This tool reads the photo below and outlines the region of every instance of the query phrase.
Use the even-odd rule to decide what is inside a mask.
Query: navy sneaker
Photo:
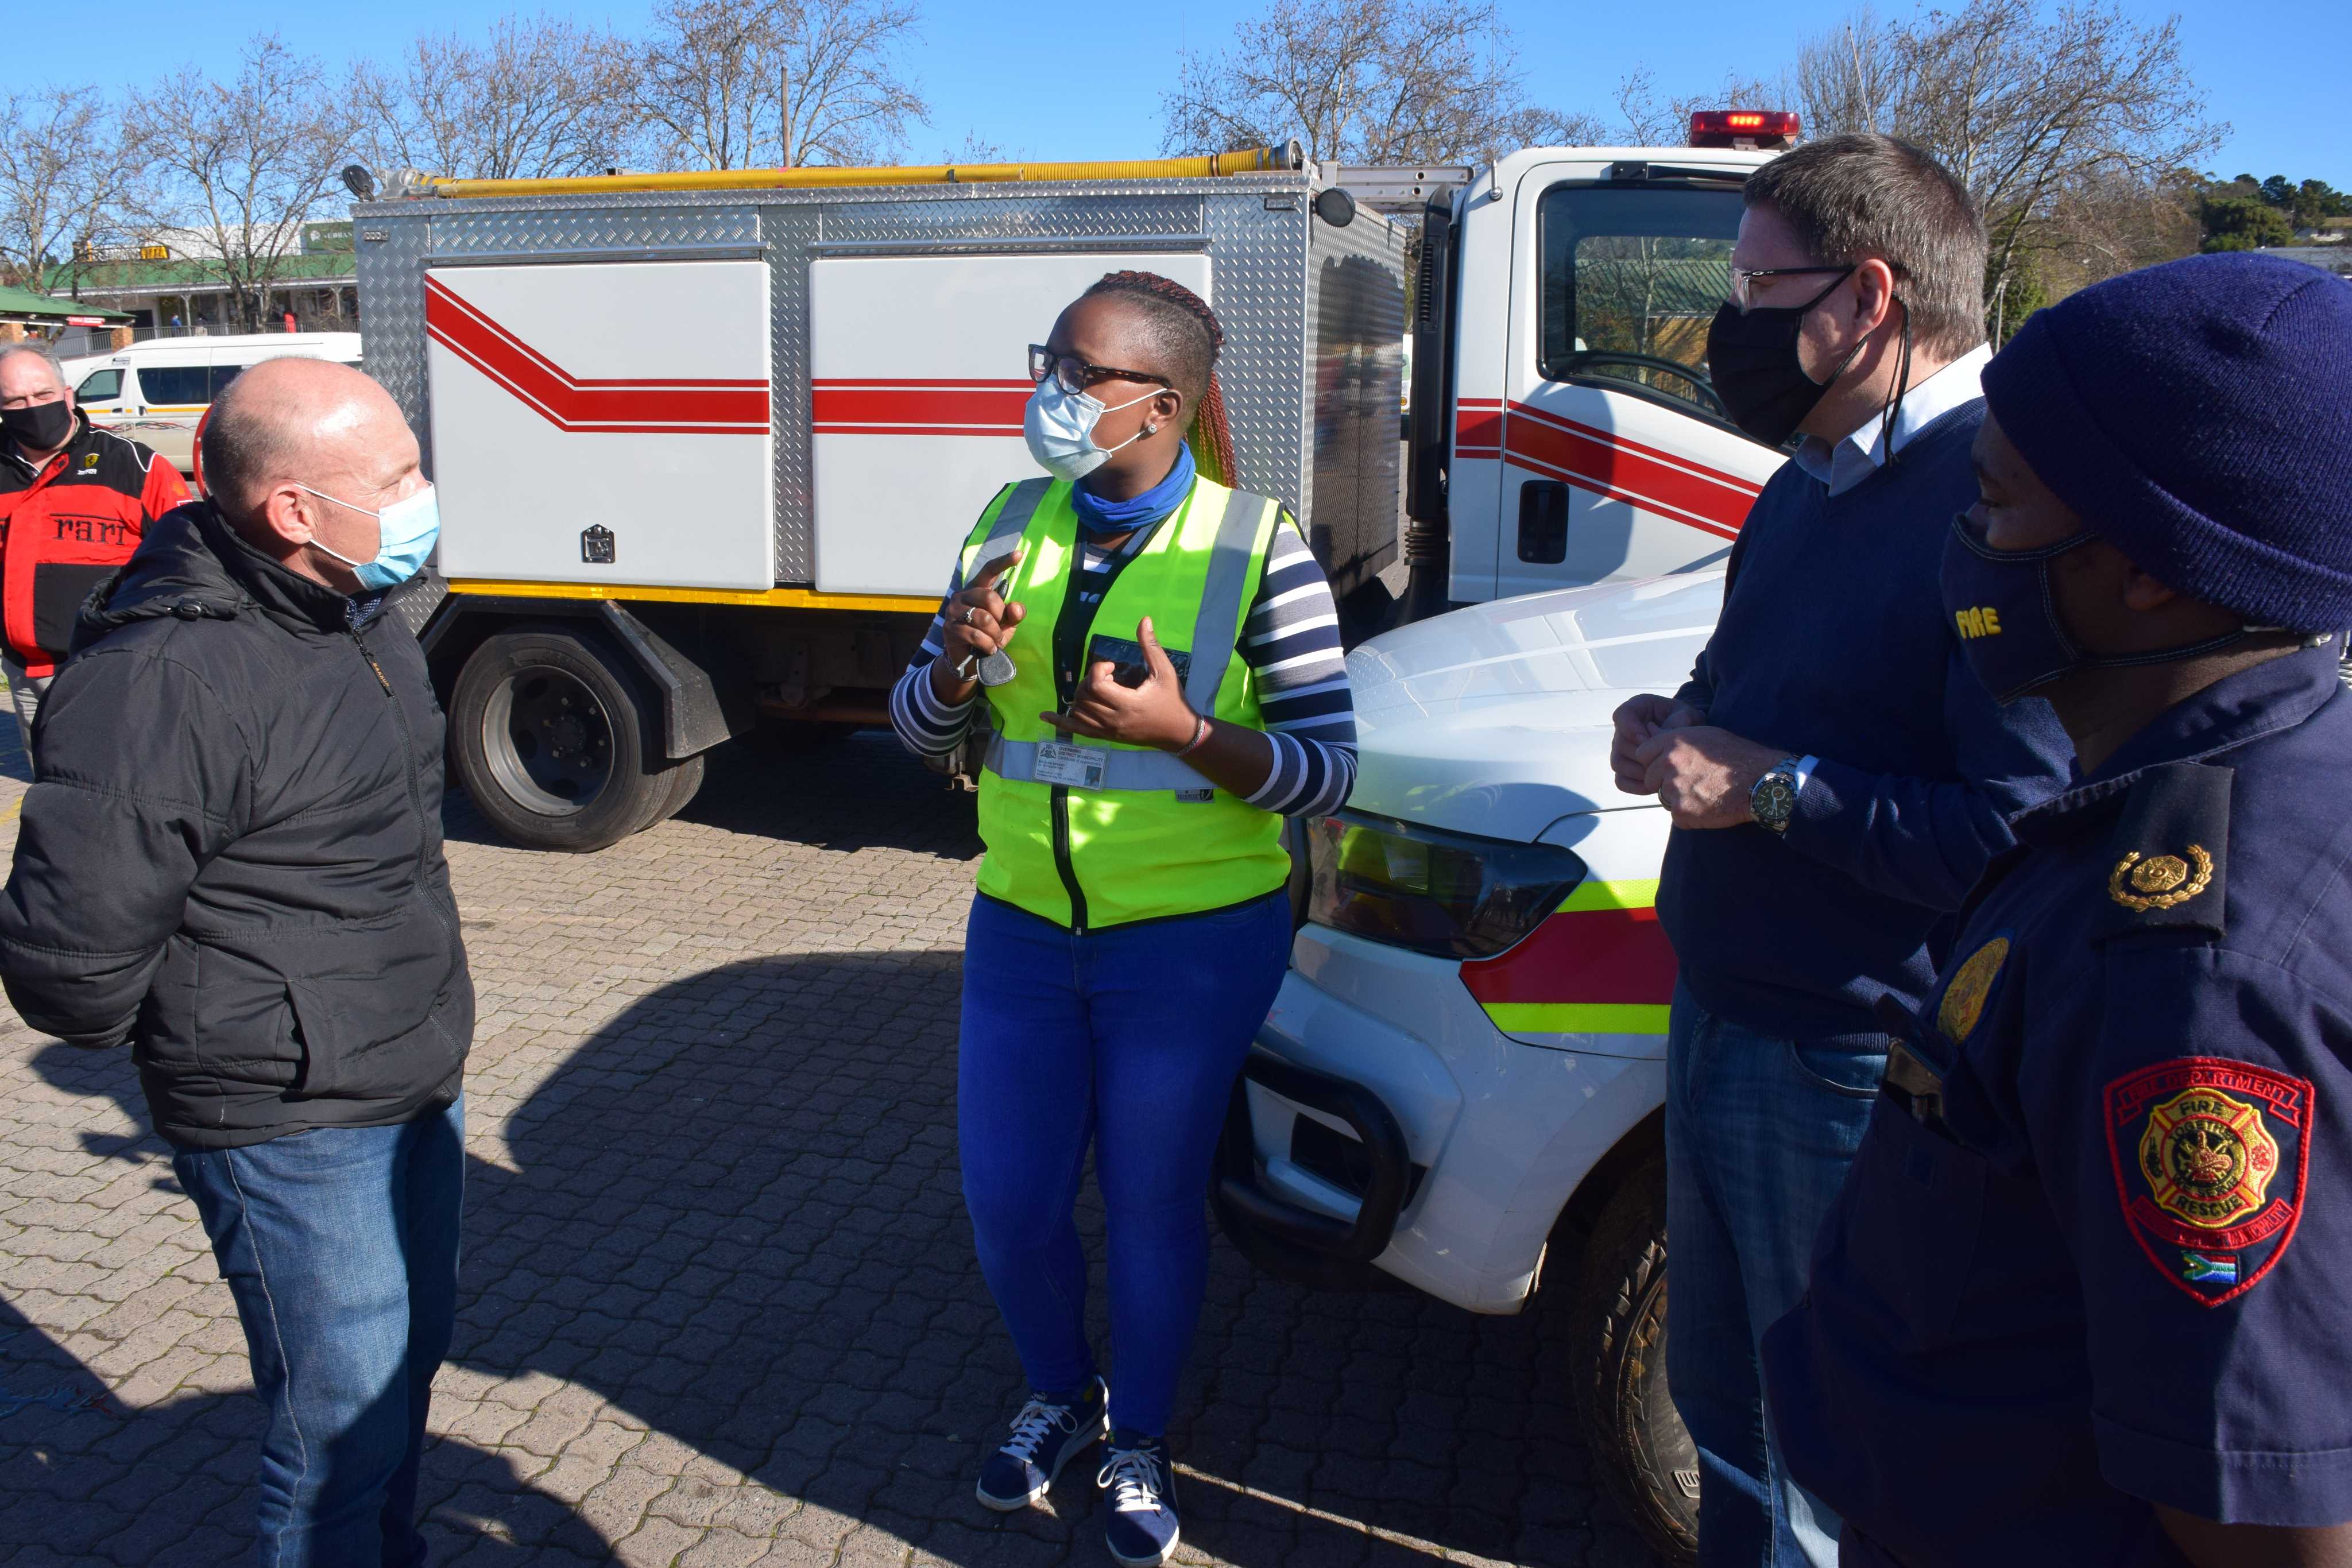
[[[1108,1494],[1106,1532],[1109,1554],[1126,1568],[1159,1568],[1175,1550],[1179,1541],[1179,1523],[1174,1502],[1174,1476],[1164,1440],[1123,1430],[1111,1435],[1108,1459],[1097,1480]]]
[[[1074,1458],[1108,1434],[1107,1385],[1097,1376],[1076,1402],[1034,1393],[1013,1419],[1007,1441],[985,1458],[976,1488],[977,1500],[992,1510],[1006,1512],[1032,1505],[1047,1493],[1055,1479]]]

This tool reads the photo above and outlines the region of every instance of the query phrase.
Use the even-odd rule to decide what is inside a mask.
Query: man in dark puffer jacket
[[[391,398],[359,371],[318,361],[280,359],[247,370],[214,405],[203,455],[215,500],[180,507],[154,525],[117,581],[94,595],[43,708],[41,750],[0,915],[0,978],[26,1023],[79,1046],[131,1045],[148,1104],[236,1300],[267,1416],[259,1491],[259,1560],[275,1564],[413,1564],[425,1555],[414,1524],[417,1462],[431,1382],[452,1333],[463,1160],[460,1090],[475,1007],[440,833],[444,727],[417,642],[386,609],[431,548],[434,504],[414,440]]]

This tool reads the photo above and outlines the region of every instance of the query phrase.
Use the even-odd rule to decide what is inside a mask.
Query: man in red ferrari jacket
[[[68,646],[77,612],[92,589],[131,558],[149,523],[192,497],[177,472],[142,444],[97,429],[78,411],[57,361],[42,348],[20,344],[0,351],[0,659],[29,757],[39,700]]]

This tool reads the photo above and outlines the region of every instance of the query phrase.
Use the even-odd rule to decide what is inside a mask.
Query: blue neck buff
[[[1083,529],[1096,537],[1115,536],[1157,521],[1173,513],[1188,497],[1195,479],[1196,465],[1189,444],[1179,444],[1177,463],[1165,478],[1143,493],[1127,500],[1109,500],[1091,493],[1082,479],[1072,487],[1072,504]]]

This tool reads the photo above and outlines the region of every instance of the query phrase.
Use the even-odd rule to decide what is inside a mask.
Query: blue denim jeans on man
[[[1834,1568],[1838,1520],[1786,1476],[1763,1406],[1758,1350],[1763,1332],[1802,1297],[1816,1235],[1860,1145],[1885,1065],[1885,1053],[1813,1045],[1749,1030],[1710,1014],[1678,987],[1670,1019],[1666,1104],[1669,1267],[1667,1362],[1672,1396],[1698,1449],[1700,1464],[1700,1561],[1705,1568]]]
[[[419,1457],[433,1378],[449,1346],[454,1322],[465,1155],[462,1101],[404,1124],[375,1128],[320,1128],[230,1150],[177,1152],[173,1170],[196,1205],[245,1328],[257,1392],[266,1406],[256,1560],[268,1568],[415,1568],[426,1555],[415,1521]]]
[[[1107,1215],[1108,1304],[1116,1363],[1109,1404],[1115,1427],[1156,1437],[1165,1433],[1204,1294],[1208,1249],[1205,1205],[1212,1159],[1234,1082],[1287,967],[1291,927],[1287,901],[1278,894],[1228,910],[1079,935],[994,900],[974,899],[966,946],[959,1077],[959,1139],[964,1189],[984,1277],[1007,1324],[1032,1388],[1047,1394],[1082,1391],[1097,1370],[1086,1331],[1087,1268],[1073,1213],[1090,1141]]]

